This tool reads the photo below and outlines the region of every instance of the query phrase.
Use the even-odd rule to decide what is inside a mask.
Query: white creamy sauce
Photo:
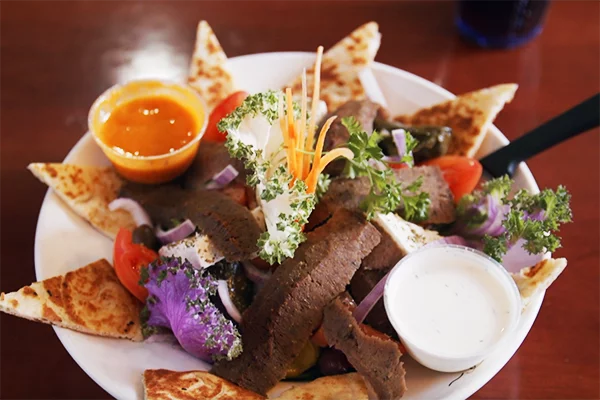
[[[505,329],[509,327],[515,316],[515,304],[509,287],[505,282],[506,278],[493,263],[477,255],[450,248],[435,248],[422,252],[399,266],[388,289],[392,307],[387,310],[396,327],[400,329],[400,336],[410,341],[415,346],[432,353],[449,357],[460,356],[482,352],[497,342]]]

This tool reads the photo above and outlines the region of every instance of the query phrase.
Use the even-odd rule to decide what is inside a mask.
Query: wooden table
[[[211,2],[157,3],[92,1],[88,2],[1,2],[1,218],[2,224],[1,289],[12,291],[34,280],[33,243],[38,212],[46,189],[24,169],[31,161],[61,161],[85,131],[88,108],[96,97],[109,86],[135,77],[159,75],[180,80],[185,76],[199,19],[210,21],[229,56],[283,50],[313,51],[320,43],[327,47],[359,25],[370,20],[378,21],[384,38],[377,60],[412,72],[457,93],[503,82],[516,82],[521,86],[515,99],[497,119],[497,126],[510,138],[515,138],[554,115],[599,91],[600,32],[598,2],[557,2],[552,5],[543,35],[524,47],[509,51],[485,51],[463,43],[455,33],[452,3],[351,1],[347,2],[308,1],[298,2]],[[562,230],[563,246],[555,255],[569,258],[569,267],[548,293],[534,327],[512,360],[473,398],[599,398],[599,137],[597,129],[533,159],[529,164],[541,187],[564,184],[572,191],[575,222]],[[109,398],[73,361],[49,326],[1,315],[1,398]]]

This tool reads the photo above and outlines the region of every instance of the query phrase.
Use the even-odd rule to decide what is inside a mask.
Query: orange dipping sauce
[[[196,154],[206,127],[206,105],[199,95],[188,86],[157,80],[141,80],[114,86],[99,97],[91,108],[88,120],[89,129],[95,140],[120,174],[129,180],[140,183],[154,184],[167,182],[182,174],[191,164]]]
[[[195,119],[187,109],[169,97],[163,96],[154,96],[143,98],[139,98],[120,105],[111,113],[99,132],[99,137],[106,145],[123,154],[139,156],[155,156],[173,152],[189,143],[198,133],[198,127]]]

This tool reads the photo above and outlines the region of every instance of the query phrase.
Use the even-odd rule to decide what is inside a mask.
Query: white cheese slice
[[[415,224],[404,220],[393,212],[388,214],[377,214],[374,220],[375,223],[387,233],[388,233],[394,242],[398,245],[402,252],[406,255],[419,249],[427,244],[442,238],[437,232],[425,229]]]

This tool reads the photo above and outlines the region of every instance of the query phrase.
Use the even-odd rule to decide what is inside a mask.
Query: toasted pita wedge
[[[396,116],[396,120],[408,125],[428,125],[449,126],[452,130],[452,138],[447,154],[474,157],[494,120],[499,112],[503,109],[504,105],[512,100],[518,87],[516,84],[502,84],[488,88],[464,94],[453,99],[418,111],[412,115]]]
[[[160,369],[156,370],[145,370],[143,376],[144,391],[146,400],[210,400],[261,400],[265,398],[262,396],[233,384],[228,381],[204,371],[195,371],[179,372]]]
[[[567,265],[567,261],[564,257],[559,259],[549,259],[543,260],[531,267],[524,268],[518,273],[511,274],[516,283],[521,295],[523,308],[525,308],[534,297],[539,293],[547,289],[563,271]]]
[[[49,186],[76,213],[86,220],[93,226],[108,237],[114,239],[120,227],[135,229],[136,225],[130,213],[122,210],[112,211],[108,210],[108,204],[116,198],[123,181],[111,167],[76,166],[76,165],[55,163],[31,163],[28,168],[38,179]]]
[[[291,388],[283,393],[276,399],[281,400],[366,400],[369,398],[367,389],[363,379],[358,373],[348,373],[348,374],[328,376],[317,379],[309,383]]]
[[[235,87],[232,75],[227,67],[227,57],[222,48],[217,38],[209,24],[203,20],[198,24],[196,41],[188,76],[188,83],[192,87],[201,95],[208,105],[210,111],[222,100],[235,91]]]
[[[358,75],[363,69],[368,68],[373,61],[380,45],[381,35],[378,30],[378,23],[370,22],[358,28],[325,52],[322,59],[320,89],[320,98],[325,101],[330,112],[336,109],[344,103],[350,100],[365,99],[366,95]],[[308,97],[312,96],[312,92],[314,77],[314,68],[309,68],[307,72],[307,79]],[[288,85],[292,88],[294,93],[301,93],[302,81],[301,75]]]
[[[23,318],[54,325],[85,333],[102,336],[129,339],[137,342],[143,340],[139,316],[142,304],[130,294],[121,284],[116,275],[112,266],[105,260],[101,259],[77,270],[23,287],[19,291],[6,294],[0,292],[0,311]]]

